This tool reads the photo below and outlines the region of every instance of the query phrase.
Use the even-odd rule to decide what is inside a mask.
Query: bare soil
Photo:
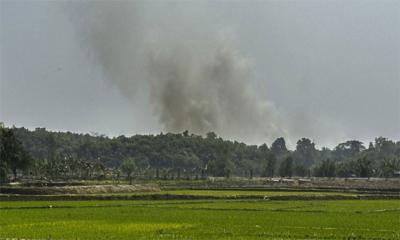
[[[132,185],[99,185],[77,186],[64,186],[60,187],[56,186],[46,187],[0,187],[0,193],[5,194],[13,194],[36,195],[46,195],[69,194],[92,194],[115,193],[119,193],[142,192],[153,192],[160,191],[159,185],[154,184],[136,184]]]

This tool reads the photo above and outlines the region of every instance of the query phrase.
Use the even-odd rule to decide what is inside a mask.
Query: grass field
[[[0,238],[51,239],[400,239],[400,200],[351,200],[329,201],[254,201],[201,200],[191,201],[174,200],[160,201],[55,201],[51,202],[35,201],[16,201],[10,202],[4,201],[0,203]]]

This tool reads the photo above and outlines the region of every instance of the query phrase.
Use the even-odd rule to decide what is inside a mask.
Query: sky
[[[259,144],[266,141],[269,145],[276,136],[283,135],[292,148],[300,137],[308,137],[321,146],[334,147],[337,143],[352,139],[359,139],[367,143],[379,135],[400,141],[400,2],[395,0],[329,1],[148,1],[123,2],[79,1],[0,1],[0,120],[8,126],[23,126],[28,128],[45,127],[52,130],[79,132],[97,132],[111,136],[155,133],[192,128],[194,132],[205,133],[196,124],[196,117],[203,120],[202,114],[217,111],[210,128],[226,138]],[[237,106],[232,113],[230,104],[200,105],[205,108],[190,117],[184,112],[183,119],[168,115],[171,106],[165,103],[163,83],[172,84],[157,75],[148,76],[143,71],[162,73],[161,68],[173,71],[180,70],[186,78],[177,82],[189,87],[175,89],[174,95],[186,97],[173,102],[180,109],[191,101],[226,98]],[[208,93],[215,86],[213,78],[204,73],[213,57],[228,62],[229,74],[234,80],[224,83],[229,92]],[[148,50],[156,55],[152,66],[145,65],[150,58],[142,52]],[[250,115],[259,118],[248,122],[243,115]],[[182,95],[180,91],[188,91],[189,97]],[[265,103],[269,110],[258,108]],[[262,135],[264,130],[275,134]],[[170,66],[171,59],[179,63]],[[220,56],[221,48],[227,50]],[[249,110],[251,104],[258,106]],[[267,114],[256,114],[263,110]],[[241,120],[230,121],[233,117]],[[241,89],[246,92],[242,97]]]

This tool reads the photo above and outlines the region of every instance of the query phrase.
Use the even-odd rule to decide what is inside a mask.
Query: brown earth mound
[[[159,186],[154,184],[136,184],[134,185],[98,185],[80,186],[46,187],[4,187],[0,188],[0,193],[6,194],[10,194],[45,195],[70,194],[90,194],[113,193],[118,193],[143,192],[153,192],[160,191]]]
[[[71,195],[18,195],[12,194],[10,195],[0,195],[0,201],[27,201],[31,200],[50,201],[90,200],[250,200],[269,201],[274,200],[283,201],[288,200],[292,201],[299,200],[303,201],[310,200],[360,200],[358,199],[367,200],[374,200],[383,199],[387,200],[392,199],[400,199],[400,195],[385,195],[381,194],[367,195],[323,195],[319,196],[305,195],[273,196],[268,197],[256,195],[252,196],[248,195],[236,196],[213,196],[207,195],[203,196],[199,195],[154,194],[138,195],[103,195],[91,194],[81,195],[77,194]]]

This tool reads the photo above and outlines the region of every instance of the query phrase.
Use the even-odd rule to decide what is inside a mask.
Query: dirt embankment
[[[265,190],[272,191],[276,190],[281,191],[287,190],[292,191],[327,191],[344,192],[383,193],[400,193],[400,178],[385,179],[381,178],[300,178],[257,178],[251,179],[233,178],[228,180],[223,178],[211,178],[206,181],[180,181],[169,183],[160,183],[163,188],[168,189],[230,189],[253,190]]]
[[[100,185],[78,186],[65,186],[59,187],[55,186],[47,187],[0,187],[0,193],[5,194],[12,194],[35,195],[47,195],[80,194],[93,194],[116,193],[120,193],[143,192],[153,192],[160,191],[159,185],[154,184],[137,184],[133,185]]]
[[[314,195],[299,195],[277,196],[244,195],[232,196],[189,195],[171,194],[156,194],[134,195],[103,195],[91,194],[81,195],[77,194],[71,195],[24,195],[13,194],[9,195],[0,195],[0,200],[5,201],[16,201],[21,200],[26,201],[30,200],[39,201],[58,201],[81,200],[256,200],[263,201],[278,200],[282,201],[289,200],[293,201],[300,200],[304,201],[309,200],[361,200],[394,199],[400,199],[400,195],[385,195],[381,194],[367,195],[320,195],[322,196]]]

